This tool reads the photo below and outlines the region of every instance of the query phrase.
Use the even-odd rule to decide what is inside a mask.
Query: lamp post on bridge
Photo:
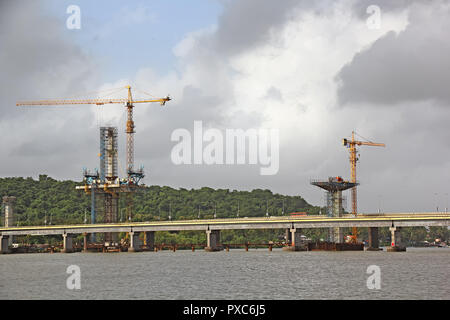
[[[449,194],[448,193],[444,193],[444,194],[446,197],[446,202],[445,213],[449,212],[448,211],[448,196]]]
[[[378,195],[378,212],[380,215],[381,211],[381,195]]]
[[[435,197],[436,205],[436,212],[439,212],[438,201],[438,193],[434,193]]]
[[[168,216],[170,222],[171,220],[171,201],[169,204],[169,215]]]

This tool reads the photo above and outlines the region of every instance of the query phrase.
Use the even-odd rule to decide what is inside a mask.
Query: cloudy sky
[[[359,212],[394,212],[443,210],[449,203],[450,153],[449,142],[450,96],[450,1],[371,1],[233,0],[73,1],[22,1],[2,0],[0,4],[0,67],[2,78],[0,89],[0,176],[37,176],[44,173],[58,179],[81,179],[82,167],[98,168],[98,127],[102,125],[118,126],[120,133],[120,165],[125,168],[125,108],[119,105],[103,106],[15,107],[17,100],[74,97],[99,97],[98,92],[130,85],[157,97],[169,94],[174,99],[163,108],[156,104],[135,105],[136,132],[135,164],[144,165],[147,175],[144,183],[188,188],[205,186],[243,190],[266,188],[278,193],[303,196],[310,204],[323,205],[324,193],[309,184],[310,179],[339,175],[347,179],[350,175],[348,151],[341,143],[342,138],[351,136],[352,130],[372,141],[385,143],[387,148],[361,147],[358,169]],[[276,175],[260,176],[260,165],[175,165],[171,159],[171,152],[176,143],[170,140],[175,129],[184,128],[193,133],[194,121],[202,121],[204,128],[229,129],[279,129],[279,170]],[[77,4],[81,11],[81,29],[67,29],[67,6]],[[374,28],[374,13],[367,8],[375,4],[380,10],[379,28]]]

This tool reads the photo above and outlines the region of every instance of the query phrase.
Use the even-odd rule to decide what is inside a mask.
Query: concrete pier
[[[306,251],[307,247],[305,243],[301,240],[301,229],[299,228],[290,228],[292,229],[288,229],[290,234],[290,246],[287,246],[283,248],[283,250],[292,251]]]
[[[155,232],[153,231],[147,231],[149,232],[144,232],[144,245],[148,247],[146,248],[153,251],[154,250],[155,242]]]
[[[369,242],[368,246],[366,250],[369,251],[377,251],[381,250],[379,247],[379,242],[378,227],[369,227],[368,230]]]
[[[7,235],[3,235],[1,236],[0,237],[0,252],[1,254],[5,254],[10,252],[9,249],[9,236]]]
[[[88,235],[87,233],[83,233],[83,252],[87,252],[88,250]]]
[[[4,212],[4,226],[7,227],[11,227],[15,226],[14,207],[16,201],[16,197],[12,196],[5,196],[1,199],[3,200]],[[8,240],[8,245],[11,246],[14,241],[14,236],[10,236]]]
[[[401,232],[400,234],[401,228],[399,227],[390,227],[389,229],[391,232],[391,247],[388,247],[387,250],[389,252],[399,252],[406,251],[406,247],[403,245],[401,237]]]
[[[224,249],[220,246],[220,230],[208,230],[206,231],[207,239],[207,247],[204,249],[207,251],[211,251],[209,252],[216,251],[220,251]]]
[[[334,227],[336,228],[329,228],[332,229],[332,242],[339,244],[345,243],[344,242],[344,236],[343,229],[338,227]]]
[[[68,234],[64,233],[63,236],[63,250],[60,252],[67,253],[73,252],[73,239],[71,234]]]
[[[140,232],[129,232],[130,245],[128,249],[128,252],[137,252],[141,251],[141,241],[139,238],[139,236]]]
[[[290,245],[292,241],[292,235],[290,229],[291,228],[287,228],[285,231],[285,237],[287,246],[288,245]]]

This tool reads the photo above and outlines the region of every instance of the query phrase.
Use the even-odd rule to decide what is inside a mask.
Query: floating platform
[[[295,246],[285,246],[281,249],[284,251],[309,251],[308,245],[306,244],[301,244],[303,245]]]
[[[400,246],[390,246],[392,247],[387,247],[387,252],[404,252],[406,251],[406,247]]]
[[[204,250],[208,252],[224,251],[223,250],[225,249],[221,246],[216,246],[218,247],[205,247]]]
[[[368,251],[383,251],[383,249],[381,248],[376,248],[366,247],[365,250]]]
[[[364,244],[362,243],[344,243],[324,242],[312,242],[308,243],[308,251],[364,251]]]

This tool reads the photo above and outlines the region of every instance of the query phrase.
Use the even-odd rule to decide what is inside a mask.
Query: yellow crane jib
[[[38,106],[61,105],[78,105],[89,104],[94,105],[117,104],[124,104],[127,108],[127,120],[126,124],[127,142],[127,170],[132,172],[134,165],[134,142],[133,135],[135,132],[135,127],[133,119],[133,108],[135,103],[152,103],[157,102],[164,106],[166,102],[173,100],[168,96],[163,98],[145,99],[141,99],[133,100],[133,97],[130,85],[124,87],[128,90],[128,98],[113,98],[79,99],[50,99],[42,100],[20,101],[16,102],[16,106]]]

